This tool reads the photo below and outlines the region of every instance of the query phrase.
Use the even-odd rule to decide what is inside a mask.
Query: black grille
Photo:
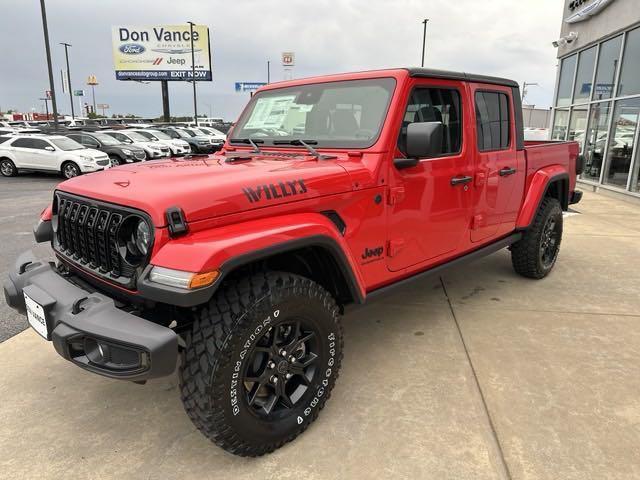
[[[120,253],[119,238],[119,229],[126,218],[135,214],[117,208],[119,207],[97,204],[74,197],[58,194],[56,212],[57,217],[55,250],[83,268],[111,278],[123,284],[130,284],[136,274],[136,266],[130,264],[124,260]]]

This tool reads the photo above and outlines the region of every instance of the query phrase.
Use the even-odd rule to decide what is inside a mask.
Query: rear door
[[[465,85],[461,82],[429,79],[416,79],[409,94],[395,154],[396,158],[405,156],[407,126],[413,122],[442,122],[444,127],[443,152],[439,157],[420,159],[417,166],[400,170],[391,165],[388,228],[389,233],[387,262],[390,271],[397,271],[427,261],[437,262],[439,257],[455,250],[468,237],[471,201],[470,183],[473,172],[473,157],[467,153],[469,140],[463,137],[463,125],[471,121],[470,106],[464,104],[463,100],[466,96]],[[468,179],[461,182],[452,182],[453,179]]]
[[[41,150],[37,147],[41,146],[42,140],[29,137],[15,139],[11,144],[11,148],[14,154],[16,161],[16,168],[40,168],[41,161],[40,154]]]
[[[501,223],[505,221],[505,216],[510,210],[510,205],[515,188],[524,175],[524,163],[516,151],[515,112],[511,94],[511,88],[493,85],[471,84],[476,129],[475,156],[475,170],[473,187],[473,212],[470,236],[471,242],[481,242],[501,234]]]

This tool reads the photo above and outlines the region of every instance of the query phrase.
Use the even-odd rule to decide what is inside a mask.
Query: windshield
[[[119,145],[121,142],[106,134],[100,133],[93,133],[93,136],[104,145]]]
[[[231,140],[252,138],[263,140],[265,145],[273,145],[274,141],[282,141],[299,139],[317,141],[313,145],[329,147],[348,147],[365,148],[374,144],[380,132],[395,85],[395,80],[390,78],[349,81],[304,85],[260,92],[254,96],[234,129]]]
[[[171,137],[163,132],[155,130],[152,130],[148,133],[150,133],[158,139],[163,140],[171,140]]]
[[[126,133],[126,134],[129,138],[135,142],[148,142],[151,140],[137,132],[135,132],[131,131]]]
[[[85,147],[71,138],[65,138],[51,139],[49,140],[60,149],[64,151],[68,151],[85,149]]]
[[[177,130],[171,130],[174,132],[181,138],[189,138],[193,135],[190,135],[183,130],[179,130],[175,129]]]
[[[182,129],[182,132],[184,132],[190,137],[194,137],[198,135],[198,134],[191,129]]]

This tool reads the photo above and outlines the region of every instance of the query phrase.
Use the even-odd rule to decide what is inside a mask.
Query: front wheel
[[[7,177],[11,177],[16,176],[18,172],[16,167],[14,163],[9,159],[5,158],[5,159],[0,160],[0,172],[3,176]]]
[[[75,162],[65,162],[62,166],[61,171],[64,178],[69,179],[73,178],[79,175],[80,175],[80,170],[77,164],[73,163]]]
[[[531,226],[524,234],[521,240],[512,245],[511,250],[513,267],[518,274],[529,278],[540,279],[548,275],[555,264],[559,252],[563,229],[563,219],[561,205],[557,199],[546,197],[542,202]]]
[[[110,162],[112,167],[115,167],[123,164],[126,163],[126,162],[116,155],[111,155],[110,157],[109,155]]]
[[[180,369],[181,396],[187,414],[201,432],[223,449],[240,456],[258,456],[271,452],[297,437],[315,420],[329,397],[338,375],[342,357],[343,338],[337,305],[331,295],[319,285],[306,278],[283,272],[267,272],[246,277],[230,284],[197,313],[191,331],[187,336]]]

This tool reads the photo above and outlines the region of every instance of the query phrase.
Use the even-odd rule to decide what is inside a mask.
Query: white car
[[[226,134],[212,127],[207,127],[199,126],[198,129],[206,134],[211,136],[219,140],[226,141]]]
[[[132,145],[144,149],[148,160],[169,157],[171,156],[171,151],[169,147],[158,142],[155,142],[135,131],[124,129],[125,130],[111,131],[100,131],[111,136],[122,143]]]
[[[59,172],[66,178],[71,178],[83,173],[95,172],[109,168],[111,164],[107,154],[96,150],[86,148],[72,139],[62,136],[26,135],[16,135],[11,137],[6,141],[0,144],[0,173],[7,177],[15,176],[22,170],[53,172]]]
[[[154,129],[137,129],[133,130],[129,130],[136,132],[154,142],[158,142],[169,147],[173,156],[182,156],[191,153],[191,149],[189,144],[186,141],[178,139],[174,139],[165,133]]]
[[[14,136],[20,134],[38,134],[42,133],[41,130],[34,128],[25,128],[21,129],[4,127],[0,127],[0,136]]]

